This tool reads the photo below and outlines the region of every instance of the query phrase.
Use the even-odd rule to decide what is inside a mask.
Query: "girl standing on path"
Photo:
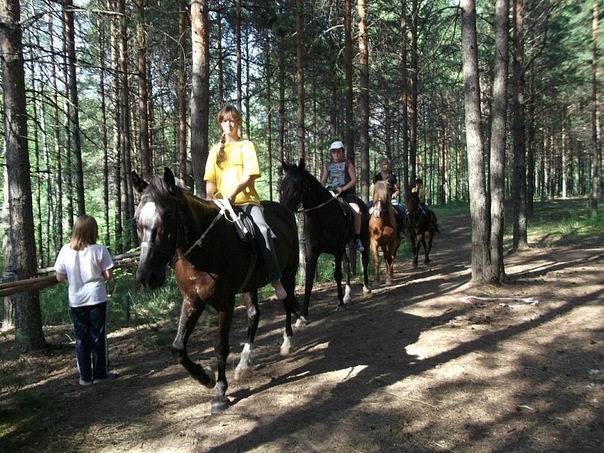
[[[109,372],[108,349],[106,332],[107,302],[106,281],[112,278],[113,261],[106,247],[96,243],[98,239],[98,224],[92,216],[82,215],[75,222],[69,244],[64,245],[58,255],[54,266],[58,282],[68,280],[68,302],[73,320],[76,349],[77,366],[80,374],[79,384],[85,386],[115,378],[114,374]]]

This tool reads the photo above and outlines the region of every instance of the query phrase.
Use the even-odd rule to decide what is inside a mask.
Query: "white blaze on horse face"
[[[149,238],[145,238],[145,232],[152,232],[157,221],[157,208],[155,202],[147,202],[140,211],[139,216],[139,221],[143,229],[143,237],[140,239],[143,241],[151,239]]]

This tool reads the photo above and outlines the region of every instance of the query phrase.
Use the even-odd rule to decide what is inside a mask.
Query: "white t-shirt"
[[[107,301],[104,271],[112,268],[114,264],[107,248],[99,244],[91,244],[78,251],[71,248],[68,243],[61,248],[55,263],[55,272],[67,275],[69,307],[77,307],[93,305]]]

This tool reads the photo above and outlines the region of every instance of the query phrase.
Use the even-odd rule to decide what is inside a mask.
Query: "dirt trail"
[[[110,334],[111,357],[119,379],[109,384],[84,388],[78,386],[68,328],[49,330],[46,337],[56,346],[51,357],[27,356],[31,385],[16,391],[5,374],[2,380],[0,418],[11,421],[0,438],[0,450],[115,452],[424,452],[597,452],[604,450],[604,308],[604,245],[593,242],[552,248],[537,247],[505,257],[510,284],[479,293],[465,287],[470,275],[469,231],[466,218],[458,217],[440,223],[441,234],[436,236],[431,265],[412,270],[410,256],[397,257],[394,285],[364,297],[357,281],[348,310],[336,313],[335,285],[323,284],[312,297],[309,326],[295,329],[295,352],[285,359],[278,355],[284,315],[276,303],[265,301],[255,350],[256,370],[250,380],[234,381],[233,372],[245,331],[243,311],[238,311],[232,334],[228,393],[234,405],[221,415],[209,416],[211,392],[197,385],[173,359],[168,349],[175,331],[175,319],[159,325],[119,330]],[[213,366],[213,328],[198,328],[190,344],[192,358]],[[19,363],[3,361],[2,374],[20,369]]]

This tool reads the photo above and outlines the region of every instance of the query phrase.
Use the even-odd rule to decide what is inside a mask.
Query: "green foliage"
[[[541,202],[534,205],[535,213],[533,219],[529,219],[529,236],[534,237],[541,237],[545,245],[570,245],[574,242],[591,237],[597,238],[604,236],[604,213],[601,209],[595,218],[591,215],[590,199],[584,198],[580,199],[569,199]]]

